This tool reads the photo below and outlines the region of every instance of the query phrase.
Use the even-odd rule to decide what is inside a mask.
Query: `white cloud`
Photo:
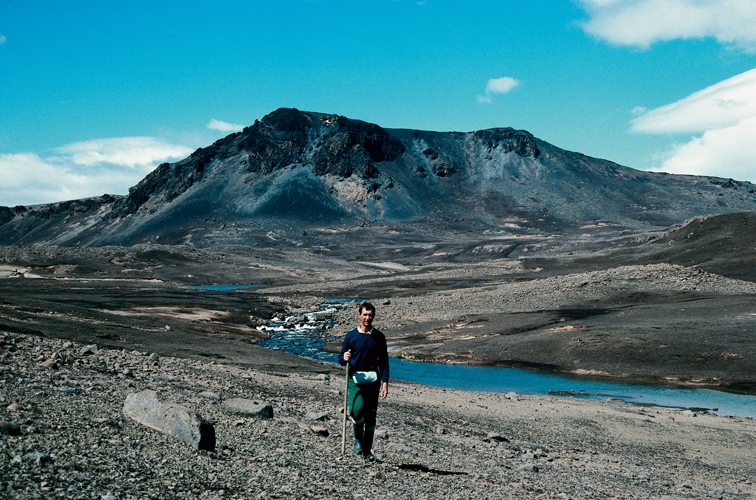
[[[578,0],[591,18],[580,26],[588,33],[615,45],[647,48],[656,42],[680,39],[692,39],[713,38],[723,44],[732,44],[749,51],[756,51],[756,2],[752,0]]]
[[[687,143],[675,146],[661,166],[659,170],[672,173],[714,176],[756,182],[756,116],[741,120],[731,127],[706,131],[701,137],[695,138]]]
[[[478,96],[478,103],[492,103],[492,94],[504,94],[509,92],[520,84],[519,80],[509,77],[501,77],[503,78],[489,79],[486,86],[485,96]]]
[[[158,139],[150,137],[123,137],[100,139],[73,143],[56,149],[56,151],[70,158],[75,164],[88,166],[99,164],[109,164],[134,168],[146,165],[155,165],[166,159],[184,157],[193,152],[189,148],[163,142]]]
[[[213,118],[207,125],[207,128],[223,132],[232,132],[241,131],[244,127],[243,125],[233,124],[217,120]]]
[[[660,169],[667,172],[725,177],[756,182],[756,68],[718,83],[678,101],[646,112],[631,120],[631,131],[648,134],[664,134],[687,133],[702,134],[684,143],[675,145],[666,155]]]
[[[2,45],[6,42],[7,38],[4,35],[0,34],[0,45]]]
[[[631,121],[633,131],[644,133],[661,133],[702,132],[710,129],[727,127],[736,124],[741,120],[756,115],[756,68],[718,83],[678,101],[641,114]]]
[[[144,137],[101,139],[70,144],[56,149],[56,155],[45,158],[33,153],[7,154],[0,155],[0,178],[4,179],[0,186],[0,206],[28,205],[61,201],[108,194],[126,194],[129,187],[135,185],[161,162],[180,159],[189,155],[193,150],[183,146],[165,143],[156,138]]]

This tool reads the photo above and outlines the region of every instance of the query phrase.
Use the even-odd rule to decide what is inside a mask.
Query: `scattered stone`
[[[526,472],[539,472],[539,466],[535,464],[529,463],[527,464],[522,464],[518,466],[518,470],[520,470]]]
[[[40,364],[41,367],[55,369],[59,368],[58,362],[54,359],[50,359]]]
[[[180,405],[160,401],[154,391],[147,390],[139,393],[131,393],[127,396],[123,409],[124,415],[144,425],[156,430],[179,438],[197,449],[213,451],[215,447],[215,431],[213,426],[196,413]]]
[[[97,346],[93,344],[92,345],[88,345],[81,348],[78,355],[83,356],[92,355],[96,353],[97,351]]]
[[[34,462],[39,465],[45,463],[49,463],[53,461],[52,457],[50,455],[38,452],[31,452],[23,455],[23,459]]]
[[[390,443],[387,447],[391,450],[416,456],[418,456],[418,452],[412,448],[403,444],[399,443]]]
[[[262,420],[273,419],[273,406],[268,402],[238,398],[237,398],[227,400],[222,403],[223,408],[230,413],[254,417]]]
[[[199,394],[201,395],[199,396],[210,399],[219,400],[220,396],[216,393],[209,391],[205,391]]]
[[[327,437],[329,436],[329,432],[328,429],[322,426],[311,426],[310,428],[314,433],[322,436]]]
[[[306,419],[311,420],[323,421],[328,420],[329,416],[328,412],[308,412],[305,416]]]
[[[21,435],[21,427],[17,424],[6,421],[2,420],[4,421],[0,421],[0,434],[10,435],[15,436]]]
[[[483,441],[488,442],[503,442],[507,443],[511,442],[505,437],[497,433],[491,432],[487,433],[487,437],[483,439]]]
[[[25,411],[25,408],[20,404],[16,402],[14,402],[7,407],[7,410],[12,412],[19,411]]]

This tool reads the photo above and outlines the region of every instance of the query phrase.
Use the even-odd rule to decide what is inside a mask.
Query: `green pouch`
[[[359,371],[354,373],[352,377],[354,382],[357,384],[363,384],[374,383],[378,381],[378,376],[377,372],[373,371],[365,371],[361,372]]]

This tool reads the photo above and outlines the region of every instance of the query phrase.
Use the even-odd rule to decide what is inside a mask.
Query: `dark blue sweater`
[[[373,327],[371,334],[362,334],[355,328],[346,335],[339,358],[339,363],[343,366],[347,364],[344,358],[344,353],[351,349],[350,369],[349,370],[350,375],[355,372],[360,371],[375,371],[379,372],[382,382],[388,382],[389,378],[389,366],[386,341],[384,334]]]

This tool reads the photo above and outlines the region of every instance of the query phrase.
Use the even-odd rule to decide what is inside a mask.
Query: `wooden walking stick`
[[[347,422],[348,402],[348,396],[349,362],[347,361],[345,368],[345,377],[344,400],[343,418],[342,433],[342,444],[341,451],[342,457],[345,453],[346,435]]]

